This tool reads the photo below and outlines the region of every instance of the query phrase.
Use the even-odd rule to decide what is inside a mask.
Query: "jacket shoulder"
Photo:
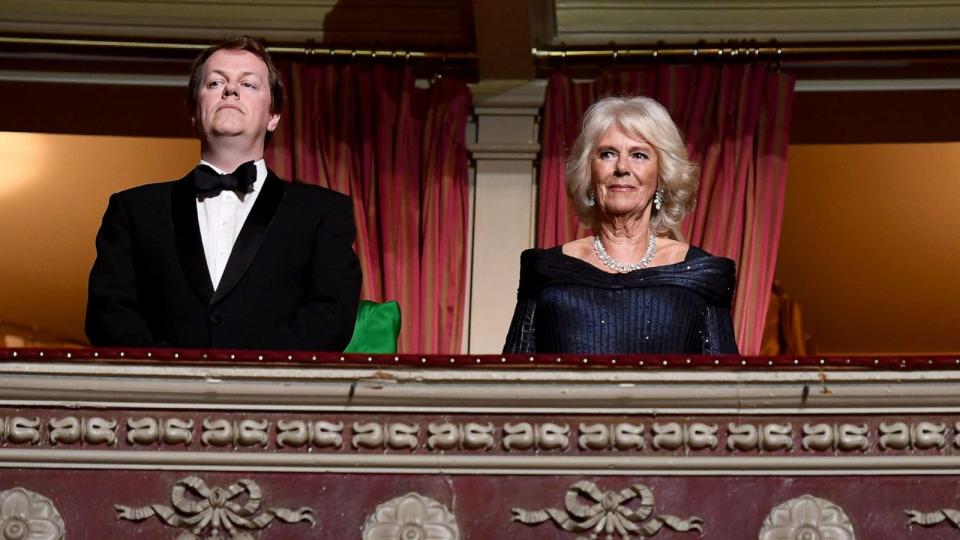
[[[128,201],[149,200],[170,192],[177,181],[167,181],[145,184],[126,189],[113,194],[113,198]]]
[[[302,182],[298,180],[292,181],[285,181],[291,194],[295,194],[299,198],[304,198],[317,201],[328,201],[334,203],[345,204],[349,204],[351,198],[344,194],[328,188]]]

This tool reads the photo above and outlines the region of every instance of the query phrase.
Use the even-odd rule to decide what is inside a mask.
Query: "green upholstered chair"
[[[358,309],[353,337],[343,352],[358,354],[396,354],[398,336],[401,324],[401,314],[399,304],[395,301],[390,301],[379,303],[361,299]]]

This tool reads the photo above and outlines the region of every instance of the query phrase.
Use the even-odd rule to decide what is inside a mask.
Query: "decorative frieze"
[[[41,435],[40,431],[41,423],[39,418],[35,417],[31,419],[29,418],[15,416],[13,417],[0,417],[0,441],[8,441],[15,444],[21,444],[26,443],[35,444],[39,443],[41,439]]]
[[[61,418],[51,418],[49,422],[50,438],[51,444],[76,444],[82,442],[90,444],[103,444],[112,445],[116,443],[116,433],[117,421],[98,417],[80,418],[72,416]]]
[[[801,445],[804,450],[824,451],[833,450],[851,451],[855,450],[866,451],[869,447],[868,425],[864,424],[859,425],[847,424],[833,424],[821,423],[816,425],[807,424],[803,425],[803,436]]]
[[[644,428],[642,424],[621,423],[613,424],[588,424],[580,423],[579,430],[578,447],[583,450],[604,450],[611,449],[624,450],[641,449],[645,446],[642,435]]]
[[[654,434],[652,442],[654,448],[661,450],[677,450],[683,448],[691,450],[712,449],[717,448],[718,442],[716,435],[718,428],[716,424],[707,424],[696,422],[685,424],[672,422],[664,424],[654,423],[652,429]]]
[[[580,481],[569,487],[566,493],[564,509],[550,508],[535,511],[513,508],[513,520],[529,525],[538,525],[552,520],[555,525],[565,531],[575,533],[593,532],[590,538],[596,538],[599,533],[605,533],[609,539],[615,534],[625,540],[636,537],[643,538],[655,535],[664,527],[680,532],[696,530],[703,534],[703,520],[696,516],[686,519],[670,515],[654,516],[654,494],[649,488],[639,483],[619,491],[603,491],[591,481]],[[636,506],[632,507],[629,503],[638,498]],[[587,499],[591,504],[583,504],[580,499]]]
[[[735,450],[748,451],[754,450],[763,451],[787,450],[792,448],[794,444],[791,424],[776,424],[772,423],[756,425],[750,424],[740,424],[730,423],[728,427],[727,448],[731,451]]]
[[[131,445],[141,444],[145,445],[159,443],[170,445],[189,445],[193,439],[194,420],[190,419],[186,420],[175,418],[164,419],[144,417],[142,418],[129,418],[126,423],[127,429],[127,442]]]
[[[275,519],[287,523],[308,522],[312,528],[317,524],[312,516],[313,510],[305,507],[294,510],[283,508],[270,508],[260,512],[263,496],[261,488],[253,480],[241,479],[227,487],[210,487],[199,477],[189,476],[175,483],[171,491],[171,506],[156,504],[135,508],[119,504],[115,505],[118,520],[142,521],[155,516],[167,526],[183,530],[176,536],[176,540],[190,540],[231,538],[237,540],[251,540],[255,538],[249,531],[261,531],[269,527]]]
[[[16,487],[0,492],[0,537],[4,540],[62,540],[65,536],[65,523],[51,500],[37,493],[20,487]]]
[[[483,424],[471,422],[463,424],[446,422],[444,423],[432,423],[428,425],[428,432],[427,447],[433,450],[450,450],[454,449],[473,450],[487,450],[494,447],[494,425],[490,423]]]
[[[269,440],[267,433],[269,422],[265,419],[260,420],[246,419],[238,421],[232,421],[225,419],[209,420],[211,419],[203,419],[203,432],[201,436],[202,444],[206,446],[228,446],[232,445],[247,446],[258,446],[267,447]]]
[[[830,501],[807,494],[787,501],[773,508],[764,521],[759,536],[759,540],[777,540],[790,539],[803,540],[810,539],[855,540],[853,525],[842,509]]]
[[[363,540],[408,540],[412,539],[437,540],[459,540],[461,536],[455,516],[442,504],[433,499],[412,492],[381,504],[366,518],[362,535]]]
[[[422,452],[479,452],[545,450],[560,452],[693,452],[732,454],[743,452],[790,452],[796,449],[811,453],[855,452],[875,455],[890,451],[936,451],[946,455],[960,452],[960,422],[923,420],[908,422],[895,419],[867,423],[819,422],[803,423],[796,430],[790,423],[736,422],[721,424],[698,421],[661,421],[648,424],[626,421],[600,422],[581,421],[573,427],[567,423],[547,421],[531,422],[520,417],[499,422],[455,421],[444,420],[423,424],[350,416],[325,415],[319,418],[231,418],[135,416],[119,419],[73,415],[48,417],[0,416],[0,444],[141,446],[176,445],[188,448],[196,444],[227,450],[233,448],[320,448],[344,451],[367,449],[404,450]]]
[[[917,449],[944,448],[947,443],[947,427],[945,423],[937,423],[923,421],[911,424],[907,424],[903,422],[883,423],[879,425],[880,436],[879,441],[879,448],[885,450],[889,448],[901,450],[906,449]]]
[[[503,427],[504,435],[502,441],[505,450],[524,450],[535,449],[547,450],[564,449],[568,446],[570,429],[569,425],[551,423],[533,424],[525,422],[515,424],[505,423]]]
[[[367,448],[414,449],[418,448],[419,424],[389,423],[384,424],[373,422],[362,423],[356,422],[352,425],[353,431],[352,444],[354,448],[362,447]]]
[[[277,443],[278,447],[290,446],[299,447],[309,443],[314,447],[323,448],[328,447],[341,448],[343,440],[341,435],[344,427],[342,422],[333,423],[325,421],[312,422],[301,420],[294,420],[290,421],[280,420],[277,424]]]

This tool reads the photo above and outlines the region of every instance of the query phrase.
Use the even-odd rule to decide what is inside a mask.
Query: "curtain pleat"
[[[426,88],[418,88],[412,70],[407,67],[291,63],[282,67],[288,98],[281,124],[266,152],[267,163],[281,176],[334,189],[352,197],[357,227],[356,248],[364,275],[362,297],[373,301],[398,300],[403,313],[397,351],[408,353],[439,353],[460,352],[466,279],[467,222],[469,189],[465,129],[470,107],[470,95],[465,83],[443,77]]]

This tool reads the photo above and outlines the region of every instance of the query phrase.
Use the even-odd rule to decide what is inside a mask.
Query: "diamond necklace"
[[[643,258],[638,263],[622,263],[612,258],[606,251],[600,239],[599,234],[595,235],[593,241],[594,251],[601,262],[609,268],[618,273],[626,273],[645,268],[650,264],[654,256],[656,249],[656,236],[651,232],[649,235],[647,249]]]

